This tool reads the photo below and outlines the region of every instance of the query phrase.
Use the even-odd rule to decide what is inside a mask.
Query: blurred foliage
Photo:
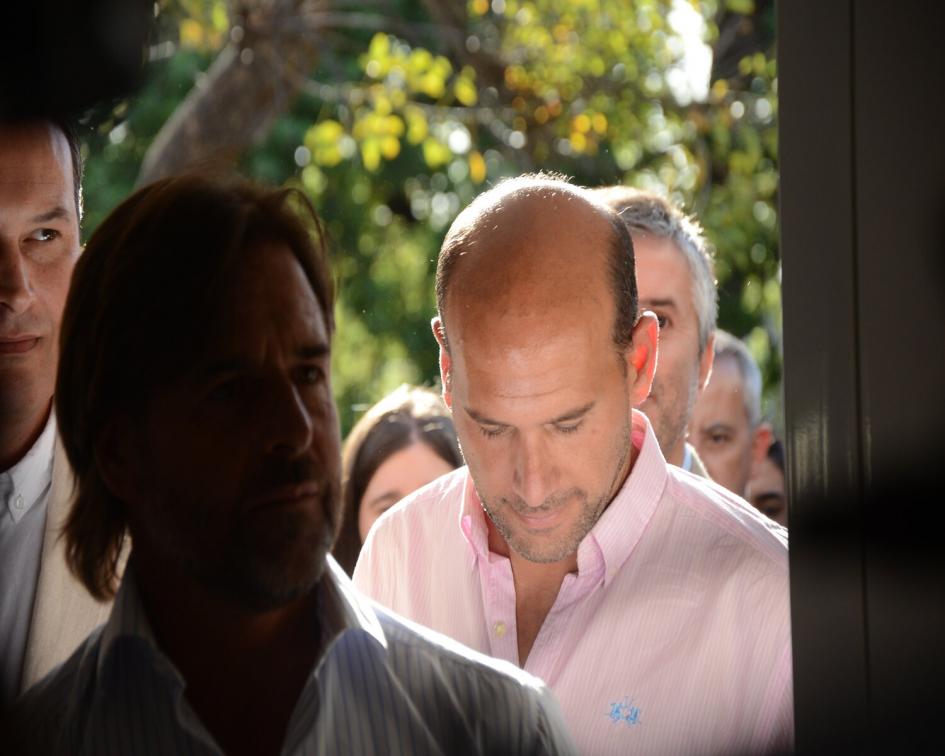
[[[780,415],[780,296],[777,224],[777,83],[772,34],[755,51],[739,60],[737,75],[711,82],[702,93],[687,85],[682,22],[697,20],[709,47],[719,43],[718,18],[741,14],[749,25],[773,24],[773,17],[756,19],[752,0],[469,0],[463,34],[439,34],[417,1],[389,0],[381,6],[398,33],[355,23],[373,4],[339,3],[338,14],[350,13],[353,22],[323,40],[324,50],[301,98],[277,122],[265,141],[244,156],[241,168],[248,175],[271,183],[296,185],[308,194],[329,225],[339,292],[334,369],[335,390],[345,431],[360,411],[403,381],[432,383],[437,377],[437,354],[429,323],[434,313],[433,276],[441,236],[460,209],[500,178],[535,169],[559,171],[586,185],[626,183],[667,193],[698,216],[716,250],[720,298],[719,325],[746,339],[763,368],[769,414]],[[85,233],[89,233],[132,188],[145,148],[190,89],[195,86],[228,36],[227,4],[219,0],[165,0],[157,4],[158,26],[147,85],[130,101],[104,105],[88,117]]]

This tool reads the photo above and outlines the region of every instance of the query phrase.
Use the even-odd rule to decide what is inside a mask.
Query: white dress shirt
[[[44,429],[29,451],[16,465],[0,474],[0,710],[4,709],[16,698],[19,688],[37,583],[46,519],[47,501],[51,484],[56,424],[52,411]]]
[[[486,658],[424,628],[409,624],[359,595],[331,557],[320,589],[322,634],[332,639],[308,678],[290,721],[282,754],[574,754],[556,703],[542,682],[509,664]],[[185,681],[157,645],[142,606],[129,565],[108,621],[64,664],[31,689],[19,702],[6,723],[12,728],[13,743],[27,753],[116,755],[151,754],[219,754],[223,753],[185,698]],[[334,623],[325,622],[330,615],[340,618]]]

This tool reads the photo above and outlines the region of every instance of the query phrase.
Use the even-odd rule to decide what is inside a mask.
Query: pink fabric
[[[556,695],[581,754],[704,754],[761,753],[788,750],[794,744],[787,545],[786,531],[723,488],[665,463],[646,416],[634,411],[633,445],[638,451],[628,480],[578,550],[578,572],[567,576],[523,668],[546,681]],[[462,467],[405,499],[382,517],[369,535],[353,578],[358,587],[394,611],[454,638],[477,650],[517,664],[515,597],[509,560],[488,551],[486,518],[467,470]]]

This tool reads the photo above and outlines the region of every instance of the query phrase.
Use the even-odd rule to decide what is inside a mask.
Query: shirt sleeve
[[[388,535],[389,523],[377,523],[370,533],[361,550],[352,578],[354,584],[361,593],[396,611],[394,604],[395,600],[392,589],[391,576],[397,574],[389,562],[390,550],[393,546]]]

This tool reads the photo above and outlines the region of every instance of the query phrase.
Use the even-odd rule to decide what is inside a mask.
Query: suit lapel
[[[66,566],[64,541],[59,537],[69,512],[73,491],[73,477],[63,448],[57,436],[53,464],[53,476],[47,505],[46,524],[37,586],[29,632],[20,689],[25,690],[40,679],[55,666],[66,659],[93,629],[107,620],[110,604],[96,601],[76,579]]]

